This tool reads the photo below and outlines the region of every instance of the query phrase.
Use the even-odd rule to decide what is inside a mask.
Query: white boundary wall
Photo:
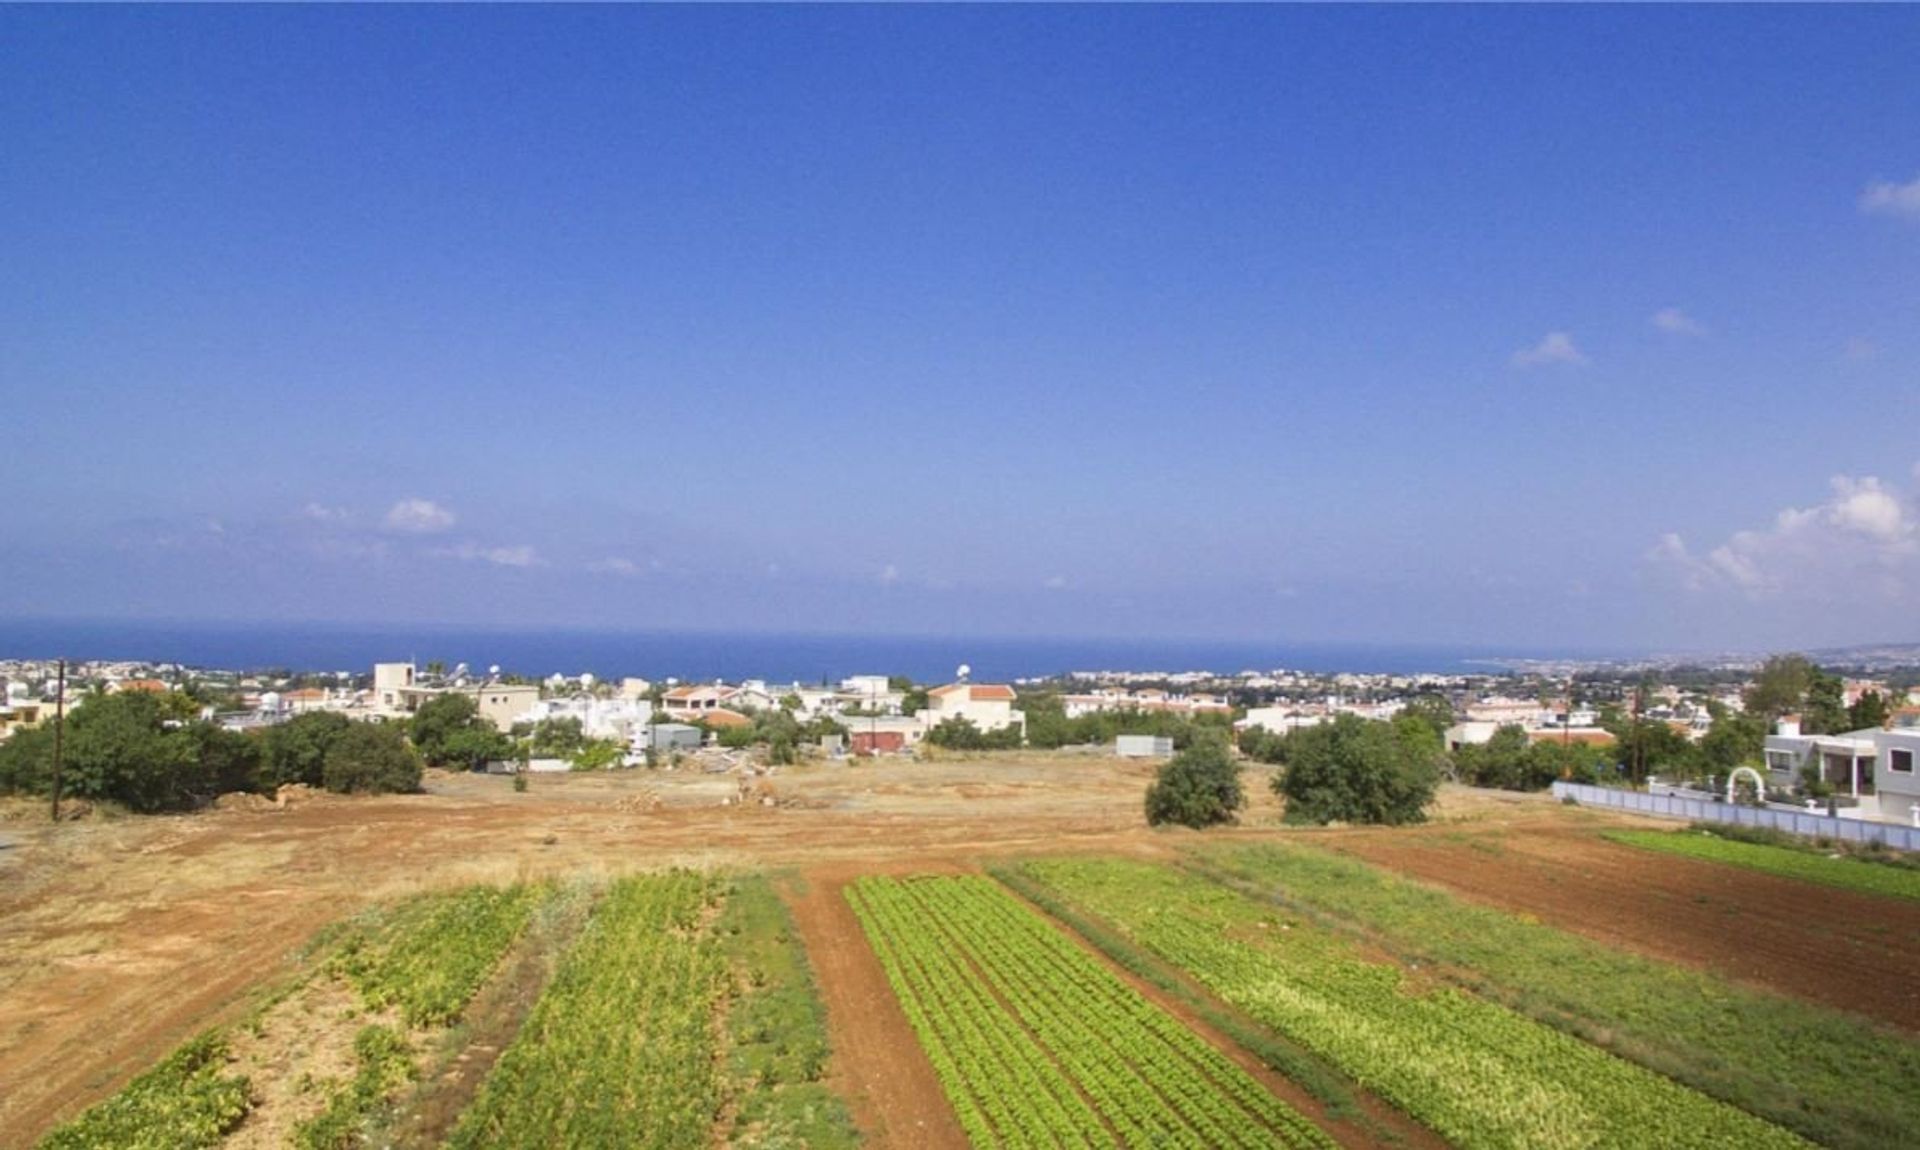
[[[1900,851],[1920,850],[1920,829],[1889,824],[1729,804],[1717,801],[1660,795],[1556,781],[1550,787],[1555,798],[1570,798],[1579,804],[1608,807],[1654,816],[1769,828],[1797,835],[1861,843],[1875,841]]]

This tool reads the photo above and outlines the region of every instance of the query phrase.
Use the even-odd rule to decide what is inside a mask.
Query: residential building
[[[464,694],[474,699],[479,715],[502,732],[509,729],[514,721],[540,699],[540,689],[534,685],[512,685],[491,681],[472,683],[460,680],[444,685],[423,685],[412,663],[387,663],[374,666],[374,704],[377,713],[389,717],[410,715],[429,699],[445,694]]]
[[[1013,707],[1017,696],[1011,687],[998,684],[975,684],[962,682],[934,689],[928,693],[928,706],[916,714],[922,730],[929,730],[943,722],[962,717],[983,732],[997,731],[1009,726],[1018,726],[1024,735],[1025,715]]]

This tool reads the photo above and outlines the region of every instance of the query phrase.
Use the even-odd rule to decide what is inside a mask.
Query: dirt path
[[[965,1150],[968,1144],[934,1072],[842,892],[845,885],[864,871],[843,867],[815,868],[805,873],[801,890],[787,892],[796,927],[808,954],[826,1010],[834,1067],[830,1084],[846,1100],[869,1145],[877,1149]]]
[[[1604,943],[1710,970],[1731,979],[1879,1019],[1910,1030],[1920,1030],[1920,984],[1894,973],[1920,969],[1920,904],[1804,883],[1738,867],[1641,850],[1599,838],[1596,832],[1528,826],[1494,834],[1346,832],[1316,837],[1316,843],[1456,891],[1478,902],[1525,914]]]

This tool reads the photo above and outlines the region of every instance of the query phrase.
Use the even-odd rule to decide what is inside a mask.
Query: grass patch
[[[186,1043],[153,1068],[135,1078],[119,1092],[58,1129],[40,1143],[42,1150],[178,1150],[214,1146],[243,1120],[251,1106],[248,1080],[225,1073],[228,1046],[218,1033],[206,1033]]]
[[[1814,844],[1790,845],[1786,843],[1745,841],[1703,829],[1681,832],[1626,830],[1604,832],[1605,838],[1625,845],[1736,866],[1803,881],[1889,897],[1920,899],[1920,871],[1903,862],[1889,865],[1874,859],[1873,852],[1841,853],[1835,858]]]
[[[722,950],[732,973],[732,1000],[726,1012],[724,1061],[730,1118],[720,1140],[728,1146],[765,1148],[805,1147],[828,1150],[857,1146],[861,1139],[843,1102],[822,1081],[830,1055],[825,1016],[804,950],[796,937],[788,910],[766,877],[750,876],[735,881],[718,922]]]
[[[1920,1123],[1920,1044],[1886,1026],[1791,998],[1728,985],[1705,973],[1624,952],[1426,887],[1361,863],[1307,847],[1276,844],[1206,850],[1197,856],[1205,870],[1247,891],[1351,931],[1405,960],[1448,968],[1447,976],[1540,1020],[1828,1146],[1863,1149],[1908,1144]]]

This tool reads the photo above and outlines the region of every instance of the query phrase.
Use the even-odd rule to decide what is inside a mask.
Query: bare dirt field
[[[1144,828],[1139,803],[1152,766],[1095,757],[1029,755],[783,769],[745,803],[736,778],[682,771],[536,777],[523,795],[499,777],[431,775],[426,795],[315,800],[289,808],[49,824],[30,816],[0,823],[0,1146],[21,1145],[100,1098],[202,1028],[241,1017],[259,988],[289,977],[315,931],[372,902],[445,885],[557,875],[603,876],[670,865],[768,867],[794,872],[789,898],[821,984],[836,1052],[833,1074],[875,1146],[961,1146],[959,1131],[838,890],[848,879],[866,872],[973,868],[992,856],[1075,851],[1171,856],[1191,834]],[[1447,792],[1435,826],[1404,833],[1277,831],[1278,808],[1258,770],[1246,779],[1253,803],[1236,837],[1298,833],[1603,938],[1859,1009],[1876,981],[1850,972],[1920,955],[1920,914],[1884,904],[1847,908],[1843,892],[1806,890],[1789,881],[1629,851],[1592,837],[1609,819],[1530,798]],[[1781,950],[1756,953],[1736,939],[1764,928],[1792,940]],[[1479,852],[1446,837],[1467,832],[1501,835],[1504,853]],[[1914,1005],[1877,1001],[1871,1013],[1913,1025]],[[1830,978],[1792,978],[1779,968],[1797,965]]]

